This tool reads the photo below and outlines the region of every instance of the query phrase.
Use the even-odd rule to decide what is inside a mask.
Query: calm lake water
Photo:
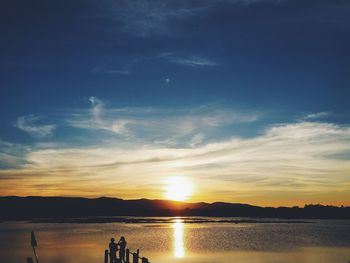
[[[329,263],[348,263],[350,259],[350,221],[334,220],[310,220],[314,223],[220,223],[216,222],[198,223],[186,223],[189,218],[168,218],[166,222],[156,220],[151,223],[91,223],[87,224],[75,223],[43,223],[9,222],[0,223],[0,263],[24,263],[27,256],[32,256],[32,251],[30,245],[30,231],[34,230],[37,237],[39,259],[41,263],[103,263],[104,250],[108,247],[110,237],[119,238],[122,234],[126,237],[130,250],[140,249],[142,256],[147,256],[152,263],[172,262],[183,263],[196,263],[217,262],[230,263],[234,262],[257,263],[273,262],[284,263],[306,262]]]

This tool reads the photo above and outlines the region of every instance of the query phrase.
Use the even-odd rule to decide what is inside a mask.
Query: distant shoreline
[[[222,219],[212,219],[200,217],[195,216],[195,217],[169,217],[163,218],[131,217],[97,217],[75,218],[57,218],[37,219],[29,220],[29,222],[34,223],[73,223],[82,224],[105,223],[115,223],[138,224],[172,224],[178,222],[189,224],[219,224],[223,223],[232,224],[296,224],[303,223],[307,224],[316,222],[311,221],[293,220],[282,220],[252,219]],[[175,218],[182,221],[174,221]]]
[[[115,217],[118,216],[126,218],[131,216],[136,217],[172,217],[176,216],[185,217],[219,217],[250,218],[249,220],[233,219],[222,220],[221,223],[261,223],[265,219],[265,223],[269,223],[271,218],[285,220],[289,219],[288,224],[292,220],[315,219],[350,219],[350,207],[343,207],[316,205],[306,205],[303,207],[262,207],[245,204],[217,202],[213,203],[190,203],[162,200],[151,200],[147,199],[127,200],[104,197],[91,199],[87,198],[65,197],[12,197],[0,197],[0,221],[27,220],[41,220],[72,223],[76,222],[99,223],[118,222]],[[127,223],[134,223],[129,218]],[[211,218],[208,223],[215,222]],[[133,221],[142,221],[141,218]]]

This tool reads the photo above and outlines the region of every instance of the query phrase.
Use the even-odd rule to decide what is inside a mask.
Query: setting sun
[[[166,198],[171,200],[178,201],[184,201],[188,199],[192,194],[193,192],[193,188],[192,184],[187,178],[183,177],[171,177],[166,180],[165,192],[164,194]]]

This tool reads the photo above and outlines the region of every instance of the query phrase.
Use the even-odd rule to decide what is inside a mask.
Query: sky
[[[0,4],[0,124],[0,195],[82,196],[87,197],[109,196],[130,199],[142,198],[163,199],[167,179],[179,176],[192,182],[193,194],[188,201],[221,201],[269,206],[316,204],[350,205],[350,15],[350,2],[346,0],[110,0],[33,0],[3,0]]]

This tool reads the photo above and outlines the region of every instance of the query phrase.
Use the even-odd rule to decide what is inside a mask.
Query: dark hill
[[[292,219],[350,219],[350,207],[323,206],[321,205],[307,205],[303,208],[295,207],[262,207],[242,204],[218,202],[212,203],[190,203],[161,200],[151,200],[147,199],[127,200],[116,198],[103,197],[90,199],[91,198],[67,197],[41,197],[31,196],[29,197],[0,197],[0,220],[20,220],[38,218],[62,218],[108,216],[209,216],[242,217],[277,218]]]

